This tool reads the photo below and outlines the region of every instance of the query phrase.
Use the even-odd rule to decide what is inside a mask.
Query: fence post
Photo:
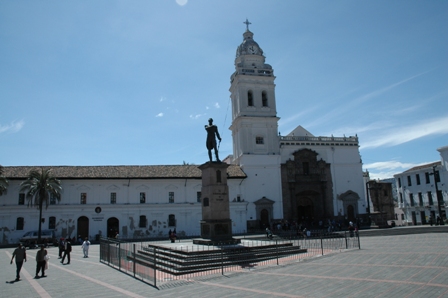
[[[221,248],[221,263],[222,271],[222,275],[224,275],[224,267],[223,256],[223,252],[224,248],[222,246]]]
[[[347,236],[347,232],[344,232],[345,239],[346,245],[346,249],[348,249],[348,243]]]
[[[279,261],[278,248],[278,241],[276,238],[276,253],[277,265],[279,265]]]
[[[133,245],[133,275],[135,279],[136,265],[136,261],[135,246],[135,242]]]
[[[156,279],[157,273],[157,257],[156,252],[157,254],[157,248],[155,247],[153,248],[154,252],[154,286],[157,287],[157,277]]]
[[[359,230],[357,234],[358,242],[359,249],[361,249],[360,243],[359,232]]]
[[[110,249],[111,243],[108,239],[107,242],[107,260],[109,266],[110,264]]]
[[[119,271],[121,271],[121,244],[119,241],[118,246],[118,260],[119,264],[118,265]]]
[[[321,247],[322,255],[324,255],[323,240],[323,238],[321,234],[320,236],[321,240],[320,238],[321,242]]]

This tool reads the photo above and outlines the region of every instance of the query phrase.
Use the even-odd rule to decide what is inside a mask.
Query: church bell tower
[[[280,164],[281,160],[278,131],[278,119],[276,109],[275,86],[275,78],[272,67],[265,63],[265,57],[260,46],[253,38],[254,34],[249,29],[249,23],[246,19],[246,30],[243,35],[243,42],[237,47],[235,62],[235,71],[231,76],[230,94],[232,105],[232,122],[231,127],[233,142],[233,155],[231,162],[240,166],[248,177],[244,180],[245,195],[244,200],[253,204],[254,209],[249,208],[247,216],[248,220],[248,226],[266,226],[274,220],[283,218],[283,212]]]
[[[230,128],[232,132],[233,142],[233,161],[237,164],[241,164],[241,158],[245,155],[279,155],[278,134],[278,119],[276,109],[275,86],[274,82],[275,78],[272,67],[265,63],[265,57],[262,50],[258,44],[253,38],[253,34],[249,29],[249,23],[246,19],[245,23],[247,28],[243,35],[243,42],[237,47],[235,62],[235,71],[231,77],[231,87],[230,87],[232,107],[232,124]]]

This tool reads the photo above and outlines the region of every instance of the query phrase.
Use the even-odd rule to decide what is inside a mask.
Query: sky
[[[375,179],[389,178],[414,166],[441,160],[437,148],[448,145],[448,1],[379,0],[375,1],[225,0],[82,1],[0,1],[0,166],[113,165],[202,164],[208,160],[204,127],[211,116],[218,127],[222,138],[219,150],[221,159],[232,153],[230,94],[230,77],[233,72],[236,49],[243,40],[246,18],[251,23],[250,28],[275,74],[277,110],[280,134],[286,135],[300,124],[315,136],[358,136],[363,167]]]

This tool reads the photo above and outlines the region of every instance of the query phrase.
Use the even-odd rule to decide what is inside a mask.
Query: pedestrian
[[[88,253],[90,244],[91,244],[87,237],[86,237],[84,242],[82,243],[82,247],[84,255],[84,258],[88,258]]]
[[[62,257],[63,251],[64,253],[65,247],[64,238],[61,237],[58,244],[59,252],[59,259],[63,258]]]
[[[61,262],[63,265],[66,255],[67,257],[67,264],[70,264],[70,254],[72,250],[71,241],[70,243],[70,238],[67,238],[65,242],[64,254],[62,258]]]
[[[46,261],[45,257],[47,254],[47,250],[46,250],[44,245],[41,245],[41,249],[37,251],[36,258],[36,271],[35,278],[39,278],[39,272],[42,271],[41,276],[42,277],[46,277],[45,272]]]
[[[23,263],[23,261],[27,262],[26,255],[26,250],[20,242],[18,246],[13,252],[10,264],[12,264],[14,258],[15,258],[16,266],[16,277],[15,281],[19,281],[20,279],[20,273]]]

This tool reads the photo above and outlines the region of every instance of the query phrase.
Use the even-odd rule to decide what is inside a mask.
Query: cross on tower
[[[246,24],[247,30],[248,32],[249,30],[249,25],[252,24],[248,21],[247,17],[245,22],[242,23]]]

